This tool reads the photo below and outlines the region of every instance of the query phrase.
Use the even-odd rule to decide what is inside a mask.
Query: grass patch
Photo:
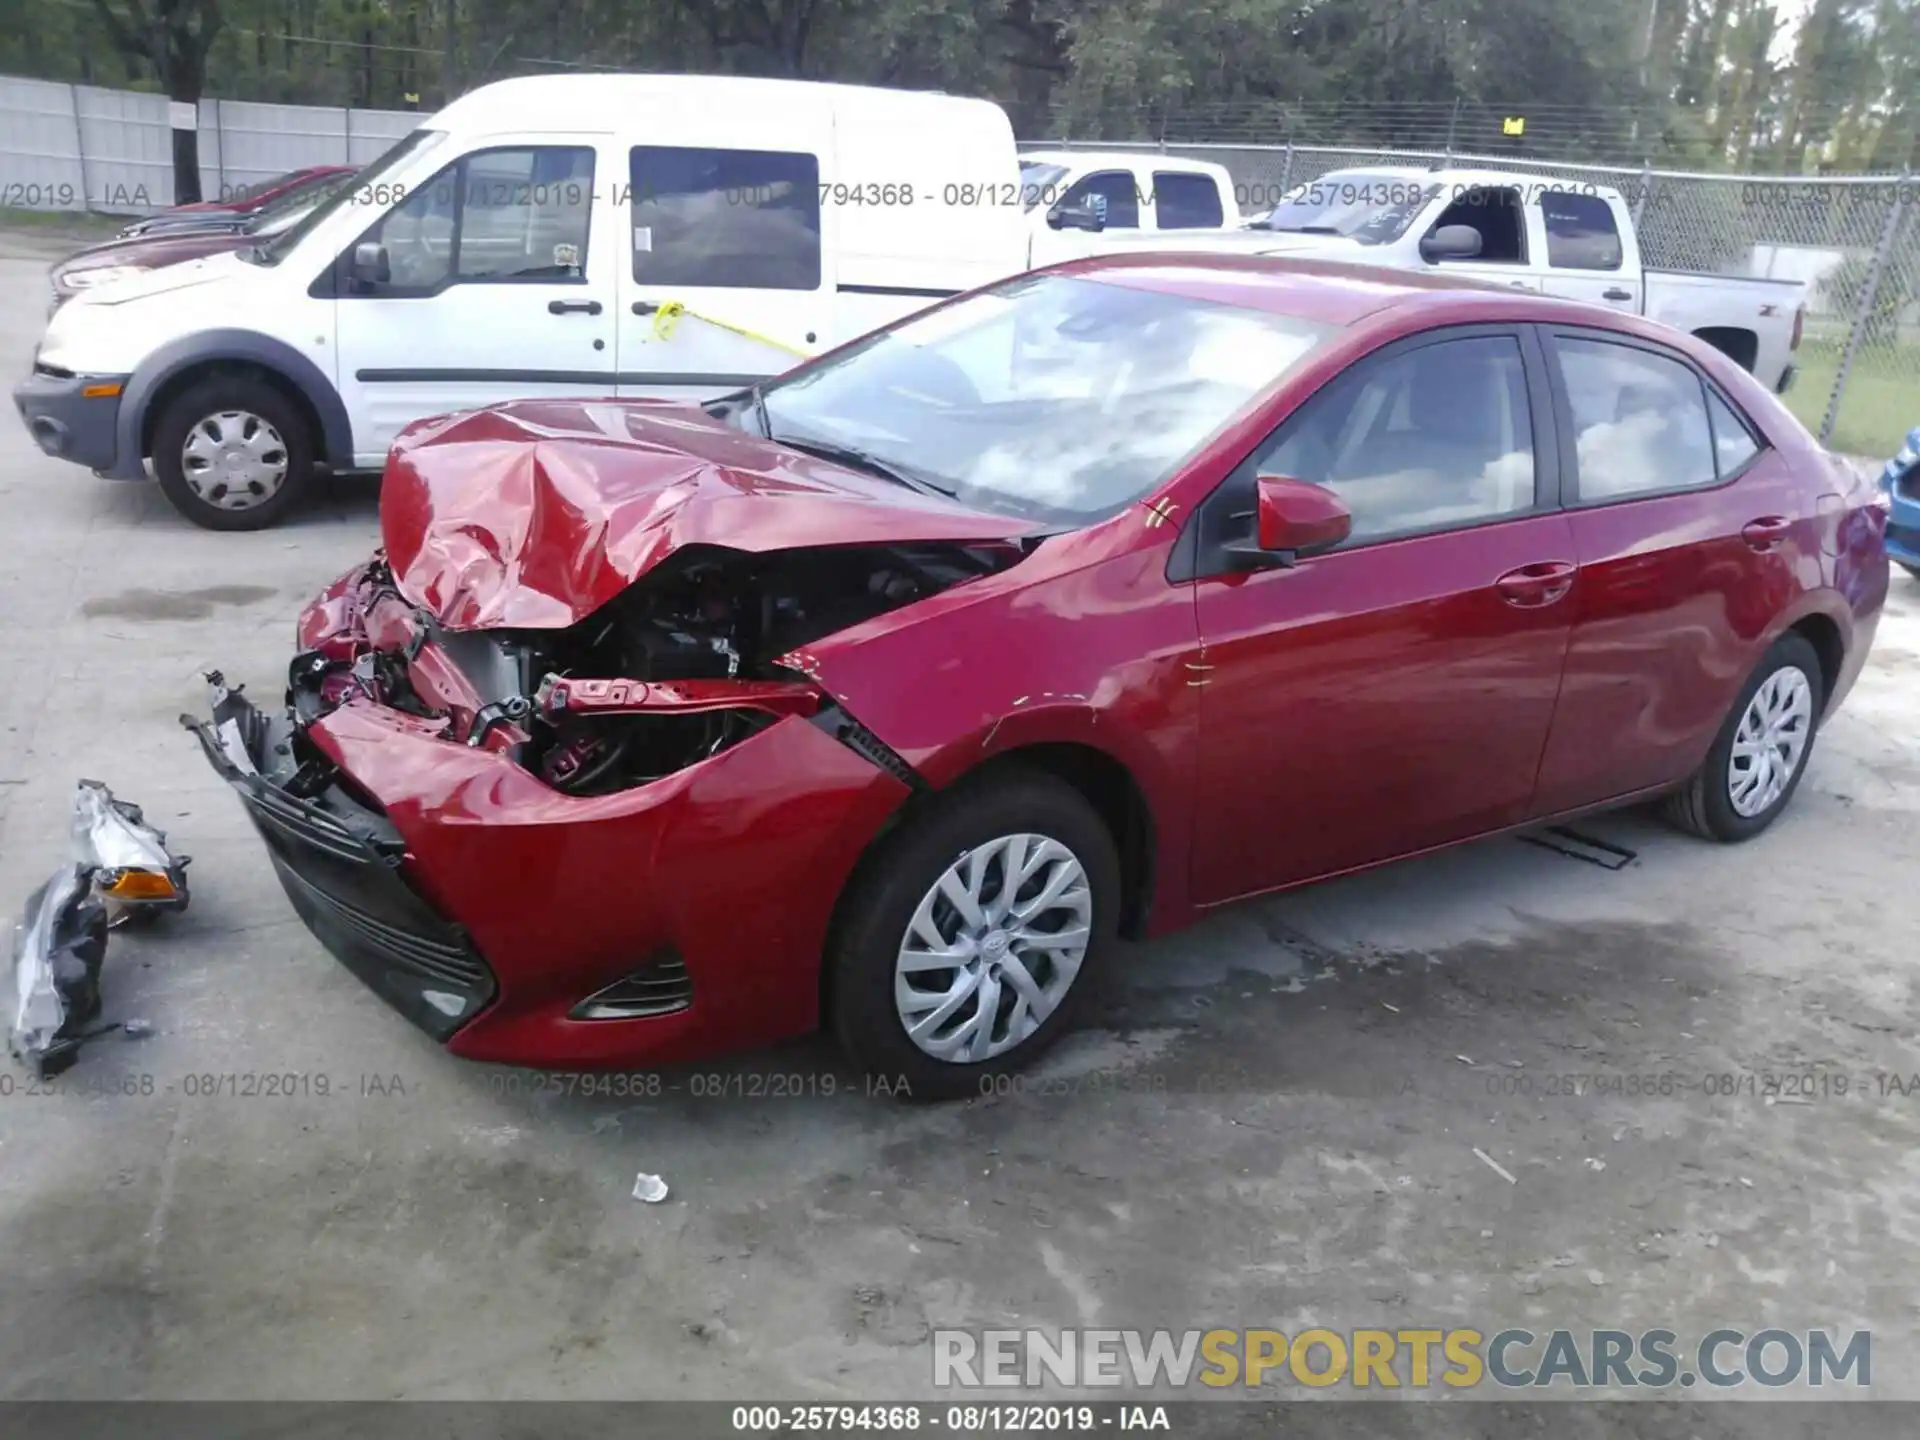
[[[0,228],[19,231],[106,238],[116,233],[135,217],[107,215],[90,212],[49,210],[24,207],[0,206]]]
[[[1867,350],[1852,365],[1829,447],[1840,452],[1883,460],[1898,452],[1908,431],[1920,422],[1920,348],[1903,346],[1892,349]],[[1829,401],[1843,351],[1841,343],[1805,342],[1795,358],[1801,369],[1791,390],[1781,399],[1816,436]]]

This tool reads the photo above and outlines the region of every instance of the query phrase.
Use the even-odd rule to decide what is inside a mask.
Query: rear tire
[[[828,1016],[837,1040],[850,1057],[900,1098],[923,1101],[994,1093],[994,1082],[1032,1063],[1062,1034],[1098,977],[1116,935],[1122,893],[1116,844],[1096,811],[1080,793],[1051,774],[1021,766],[982,777],[932,799],[924,810],[887,838],[852,884],[828,956]]]
[[[274,386],[249,376],[222,376],[195,383],[166,405],[154,427],[152,460],[162,491],[177,510],[199,527],[219,531],[251,531],[275,526],[315,488],[314,443],[307,421],[296,406]]]
[[[1665,802],[1664,815],[1674,826],[1699,837],[1723,843],[1742,842],[1764,831],[1789,804],[1806,770],[1825,698],[1820,661],[1810,641],[1790,632],[1771,646],[1740,693],[1700,769]]]

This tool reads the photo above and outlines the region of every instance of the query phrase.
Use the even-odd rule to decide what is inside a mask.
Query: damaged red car
[[[1662,796],[1680,825],[1722,842],[1756,835],[1790,802],[1818,729],[1860,673],[1887,586],[1884,499],[1823,452],[1775,399],[1723,355],[1672,331],[1597,308],[1364,268],[1185,255],[1083,260],[953,299],[755,388],[700,406],[585,399],[515,403],[415,424],[393,448],[381,494],[382,552],[332,585],[301,615],[285,705],[263,709],[217,680],[212,720],[188,721],[249,810],[293,905],[323,942],[388,1001],[458,1055],[520,1064],[607,1068],[686,1059],[829,1026],[859,1063],[924,1095],[968,1094],[1056,1039],[1122,935],[1155,935],[1237,899],[1597,807]]]

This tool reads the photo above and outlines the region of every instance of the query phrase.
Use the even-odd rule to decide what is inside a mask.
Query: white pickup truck
[[[1181,236],[1113,234],[1085,207],[1068,209],[1055,219],[1086,233],[1083,253],[1139,248],[1229,250],[1462,274],[1485,281],[1624,309],[1696,335],[1720,349],[1777,392],[1791,384],[1802,330],[1805,287],[1798,282],[1643,267],[1631,207],[1616,190],[1591,184],[1497,170],[1382,168],[1335,171],[1292,188],[1278,206],[1231,234],[1196,232]]]
[[[1020,153],[1020,196],[1029,229],[1028,266],[1035,267],[1102,251],[1111,240],[1152,242],[1170,233],[1179,240],[1198,233],[1236,232],[1244,223],[1231,174],[1222,165],[1151,152],[1037,150]]]

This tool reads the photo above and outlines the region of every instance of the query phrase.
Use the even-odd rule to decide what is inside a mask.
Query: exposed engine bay
[[[835,707],[801,672],[778,662],[821,638],[1007,567],[1027,553],[1017,541],[982,544],[823,548],[756,554],[700,545],[682,550],[581,622],[563,630],[447,631],[401,597],[381,556],[334,586],[302,623],[303,650],[291,667],[289,700],[304,723],[358,696],[446,725],[446,738],[504,751],[558,792],[578,796],[605,794],[645,784],[722,751],[783,715],[818,715]]]

